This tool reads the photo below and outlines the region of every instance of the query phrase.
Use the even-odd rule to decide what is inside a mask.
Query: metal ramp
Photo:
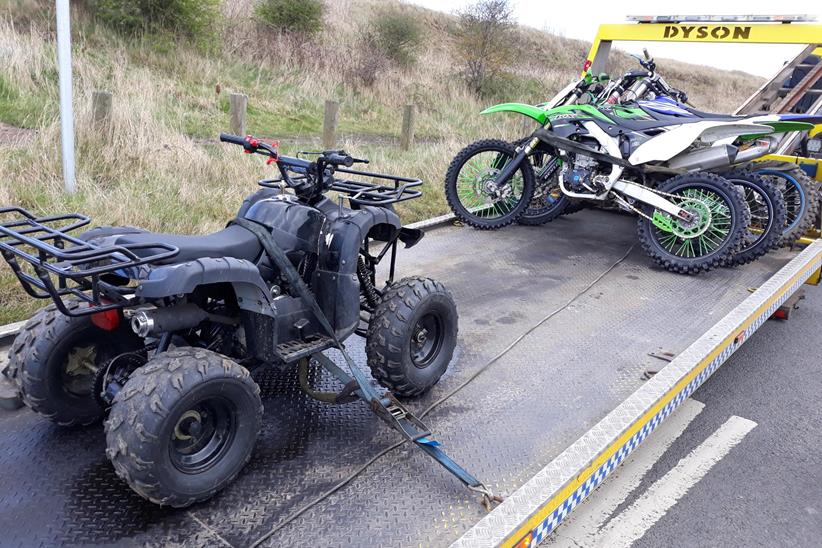
[[[817,114],[822,111],[822,47],[817,44],[810,44],[784,66],[737,109],[733,114],[748,115],[764,113],[784,113]],[[776,154],[785,155],[792,153],[800,142],[801,135],[795,132],[787,134],[782,137]]]

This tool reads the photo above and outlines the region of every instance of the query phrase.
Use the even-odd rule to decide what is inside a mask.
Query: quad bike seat
[[[114,245],[164,243],[180,249],[177,255],[161,262],[168,264],[184,262],[204,258],[215,258],[228,257],[255,261],[261,254],[262,248],[257,237],[247,229],[234,225],[214,233],[205,235],[184,235],[161,233],[154,233],[131,227],[102,227],[93,229],[82,236],[88,241],[105,240],[105,244]],[[147,247],[134,249],[135,254],[144,257],[157,253],[157,249]]]

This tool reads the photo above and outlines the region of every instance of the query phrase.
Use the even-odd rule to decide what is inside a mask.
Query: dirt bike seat
[[[143,244],[161,243],[171,245],[179,249],[179,254],[164,261],[165,264],[184,262],[208,257],[213,258],[229,257],[254,261],[261,255],[262,248],[256,236],[242,227],[233,225],[214,233],[205,235],[184,235],[161,233],[154,233],[130,227],[108,227],[96,228],[83,235],[87,241],[104,240],[100,242],[110,245]],[[134,249],[136,255],[143,257],[157,253],[159,249],[147,247]]]
[[[739,116],[727,114],[704,112],[691,107],[686,107],[687,110],[694,115],[703,120],[731,121],[740,120],[746,118],[746,116]]]

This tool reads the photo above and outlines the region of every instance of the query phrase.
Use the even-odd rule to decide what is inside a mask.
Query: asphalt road
[[[567,546],[702,547],[819,547],[822,543],[822,407],[818,401],[822,392],[822,288],[811,288],[789,321],[769,321],[669,419],[668,431],[653,435],[613,479],[608,480],[560,526],[548,544]]]

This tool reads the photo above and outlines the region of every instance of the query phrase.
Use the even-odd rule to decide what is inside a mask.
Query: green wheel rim
[[[512,159],[509,155],[496,151],[483,151],[471,157],[463,165],[456,177],[456,193],[462,207],[476,217],[488,219],[498,218],[506,215],[516,208],[522,198],[524,183],[521,171],[516,171],[507,184],[496,193],[489,190],[489,183],[493,182],[497,175]]]
[[[733,222],[729,206],[720,194],[701,188],[687,188],[674,192],[677,198],[671,198],[676,204],[697,217],[693,222],[688,223],[679,219],[671,219],[672,232],[667,232],[655,226],[653,232],[658,244],[670,254],[683,258],[698,258],[712,254],[724,244],[731,232]]]

